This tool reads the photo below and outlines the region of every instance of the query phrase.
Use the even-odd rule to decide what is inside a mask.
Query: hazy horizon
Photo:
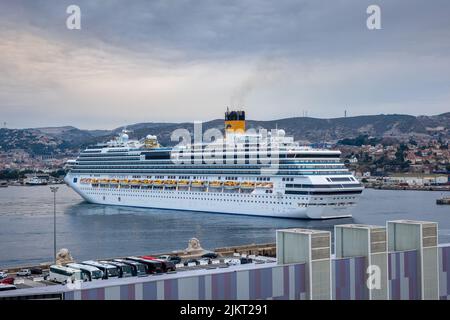
[[[197,120],[221,119],[226,107],[245,108],[249,119],[268,120],[302,116],[305,111],[313,118],[342,118],[346,109],[348,116],[383,114],[435,115],[450,112],[450,1],[437,0],[430,3],[420,0],[362,0],[334,1],[327,3],[309,0],[282,0],[277,2],[266,0],[162,0],[108,1],[66,0],[8,1],[0,0],[0,124],[12,128],[54,127],[67,125],[87,129],[115,128],[128,124],[147,122],[186,122]],[[81,30],[69,30],[66,26],[67,6],[77,4],[81,10]],[[381,7],[381,30],[369,30],[366,25],[368,6],[373,4]]]
[[[144,121],[122,124],[112,127],[100,127],[86,128],[78,126],[74,124],[66,124],[62,123],[59,125],[39,126],[33,127],[7,127],[7,129],[37,129],[54,128],[73,127],[82,130],[100,131],[105,130],[112,130],[128,126],[144,123],[159,123],[170,124],[189,123],[193,123],[196,121],[208,122],[211,121],[223,120],[223,116],[222,118],[216,118],[201,120],[193,118],[193,119],[181,121]],[[298,116],[278,118],[268,119],[258,119],[248,118],[248,115],[246,115],[246,121],[255,121],[268,122],[279,121],[287,119],[300,118],[304,117],[305,118],[325,120],[329,120],[347,118],[361,117],[370,116],[392,116],[396,115],[409,116],[419,117],[423,116],[428,117],[439,116],[450,112],[444,112],[446,113],[428,115],[420,114],[422,115],[402,114],[394,113],[388,114],[390,113],[352,115],[350,115],[339,117],[315,117],[307,115],[308,116]]]

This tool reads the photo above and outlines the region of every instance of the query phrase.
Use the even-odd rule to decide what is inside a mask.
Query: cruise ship
[[[225,115],[225,135],[206,142],[201,141],[187,142],[170,148],[160,146],[156,136],[149,135],[139,141],[130,139],[127,131],[123,131],[118,137],[106,143],[88,147],[71,163],[70,170],[64,179],[67,184],[88,202],[99,204],[218,213],[306,219],[323,219],[349,217],[364,187],[349,171],[340,159],[340,151],[314,148],[302,146],[281,129],[263,130],[245,130],[245,111],[227,111]]]

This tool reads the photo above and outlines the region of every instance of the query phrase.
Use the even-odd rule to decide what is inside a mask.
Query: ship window
[[[73,183],[77,183],[77,178],[74,178],[73,181]]]

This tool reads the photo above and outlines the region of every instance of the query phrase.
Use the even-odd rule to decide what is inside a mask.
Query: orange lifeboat
[[[242,189],[254,189],[256,184],[253,182],[246,181],[242,183],[241,186]]]
[[[204,181],[198,180],[194,180],[193,182],[192,180],[191,186],[194,187],[202,187],[204,185]]]
[[[224,184],[224,188],[229,189],[235,189],[239,187],[239,183],[235,181],[226,181]]]
[[[222,182],[220,181],[212,181],[209,183],[209,187],[214,188],[218,188],[222,187]]]
[[[189,181],[187,180],[179,180],[178,182],[178,186],[187,186],[189,185]]]
[[[171,187],[176,186],[176,181],[174,180],[166,180],[165,179],[164,184],[166,187]]]

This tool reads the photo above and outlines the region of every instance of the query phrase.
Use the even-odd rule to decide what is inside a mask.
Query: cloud
[[[109,128],[131,122],[204,120],[221,117],[226,105],[244,106],[250,118],[267,119],[300,115],[306,109],[311,116],[326,117],[342,116],[344,108],[351,114],[391,113],[434,114],[449,111],[450,55],[450,20],[450,2],[439,0],[428,3],[419,0],[405,1],[377,1],[382,9],[382,31],[369,31],[365,26],[366,8],[372,1],[363,0],[323,2],[294,0],[272,1],[189,0],[131,1],[76,1],[82,12],[82,31],[70,31],[65,28],[66,7],[75,1],[44,1],[0,2],[0,106],[3,120],[17,127],[72,124],[80,127]]]

